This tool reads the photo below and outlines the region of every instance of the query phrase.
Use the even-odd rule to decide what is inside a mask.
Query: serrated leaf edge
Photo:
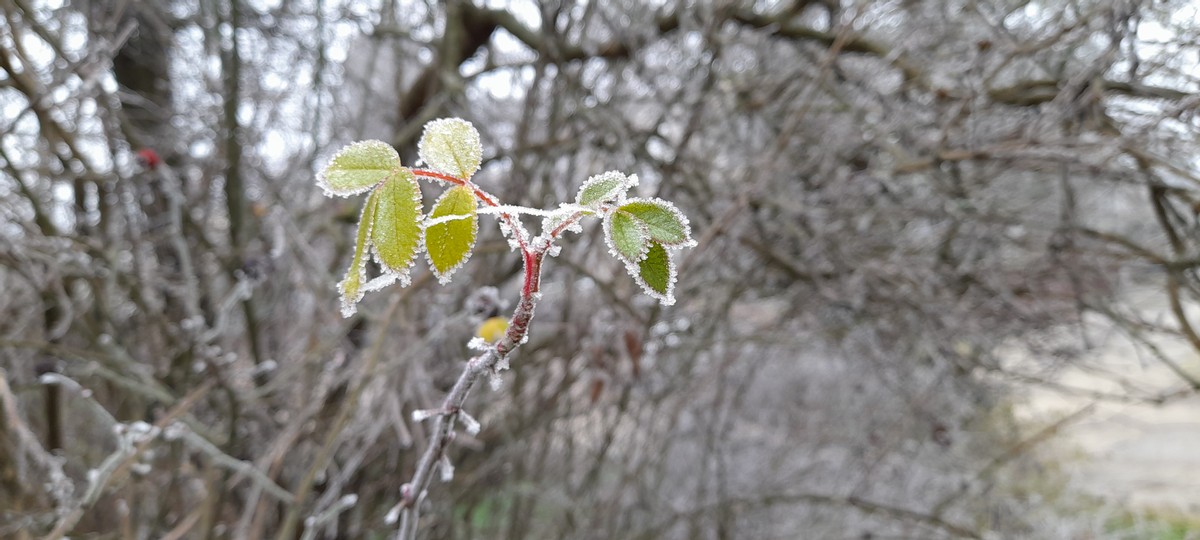
[[[662,207],[664,208],[676,218],[683,227],[684,236],[683,240],[676,242],[666,242],[656,238],[654,240],[669,249],[678,249],[694,247],[698,244],[691,236],[691,226],[687,216],[672,203],[663,199],[655,197],[636,197],[623,200],[615,210],[621,211],[624,206],[637,203],[647,203]],[[639,222],[644,221],[626,210]]]
[[[410,183],[417,189],[414,189],[413,201],[416,205],[418,212],[416,218],[419,229],[417,243],[406,264],[401,268],[394,268],[384,262],[378,251],[378,247],[374,236],[375,232],[373,225],[368,238],[372,258],[385,274],[389,274],[401,283],[401,287],[406,287],[410,282],[410,276],[411,270],[424,247],[424,226],[425,216],[423,212],[423,200],[420,189],[415,176],[410,173],[407,177],[400,173],[389,178],[388,180],[402,180]],[[381,183],[377,188],[383,188]],[[384,286],[378,286],[375,290]],[[375,213],[378,215],[378,208]]]
[[[482,147],[480,134],[471,122],[461,118],[454,117],[431,120],[424,125],[421,137],[418,140],[418,156],[425,165],[439,172],[452,175],[463,180],[468,179],[481,169],[482,161]],[[472,144],[472,151],[478,153],[480,163],[475,165],[471,171],[466,170],[457,153],[451,148],[449,153],[457,166],[457,170],[451,170],[447,167],[443,167],[428,158],[429,144],[435,144],[427,139],[427,136],[438,135],[445,139],[440,133],[430,133],[431,129],[436,129],[442,125],[460,123],[468,127],[470,135],[467,144]],[[441,141],[445,144],[449,141]]]
[[[343,147],[329,159],[325,166],[320,169],[317,174],[317,183],[327,197],[348,197],[370,191],[389,178],[402,167],[399,154],[390,144],[376,139],[369,139],[354,142]],[[327,176],[327,171],[335,161],[356,147],[367,146],[376,144],[381,145],[389,149],[395,160],[396,165],[390,169],[391,173],[379,182],[350,190],[339,190],[330,185]]]
[[[473,208],[471,217],[472,235],[470,245],[462,258],[444,272],[439,271],[434,263],[426,242],[428,235],[428,227],[424,227],[424,232],[421,236],[421,244],[419,249],[425,253],[426,262],[441,284],[448,284],[453,274],[469,260],[478,239],[478,202],[472,190],[471,195],[476,204]],[[437,208],[450,193],[458,189],[471,189],[466,186],[456,186],[446,190],[434,203],[428,215],[430,218],[435,213]]]
[[[591,176],[580,186],[575,200],[577,204],[594,208],[605,202],[612,200],[622,200],[625,193],[632,187],[638,184],[637,175],[625,175],[622,171],[612,170]],[[605,192],[594,201],[590,203],[586,203],[582,201],[582,196],[587,189],[592,186],[608,179],[609,175],[618,175],[620,176],[615,187]]]
[[[667,288],[665,293],[660,293],[649,286],[649,284],[642,278],[640,266],[641,262],[645,260],[649,253],[651,247],[647,247],[646,254],[637,264],[626,264],[626,268],[635,282],[647,295],[660,301],[663,306],[670,306],[675,303],[674,292],[675,285],[678,279],[678,270],[671,252],[663,243],[652,241],[647,244],[652,244],[656,243],[663,246],[667,259],[668,271]]]
[[[648,252],[651,239],[647,228],[643,222],[631,214],[630,217],[637,228],[642,238],[642,248],[635,259],[629,259],[617,249],[613,240],[612,227],[612,220],[614,215],[620,211],[614,210],[605,213],[602,221],[603,237],[611,255],[628,265],[633,264],[635,265],[643,259]]]
[[[369,252],[371,248],[371,234],[374,223],[374,210],[372,206],[378,203],[373,194],[366,201],[360,214],[359,227],[355,235],[355,250],[351,263],[343,279],[339,282],[337,287],[341,301],[341,313],[344,319],[356,314],[358,302],[365,296],[366,270],[365,259],[370,256]],[[346,286],[351,274],[357,270],[359,285],[352,299],[347,293]],[[365,236],[362,249],[365,253],[359,251],[357,239],[361,236]],[[368,211],[371,211],[371,219],[366,219]]]

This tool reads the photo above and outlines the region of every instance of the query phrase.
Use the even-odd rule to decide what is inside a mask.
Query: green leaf
[[[361,300],[364,294],[362,286],[366,278],[365,257],[380,198],[379,191],[374,191],[368,198],[364,206],[359,222],[356,238],[356,244],[353,259],[344,279],[339,283],[339,291],[341,295],[341,312],[344,317],[349,317],[355,313],[357,302]]]
[[[632,199],[619,207],[618,211],[627,212],[644,224],[650,237],[656,241],[670,247],[687,247],[694,244],[690,236],[690,226],[686,217],[672,204],[661,199]]]
[[[482,159],[482,150],[479,133],[470,122],[457,118],[434,120],[426,124],[418,146],[418,152],[421,159],[432,169],[464,179],[470,178],[480,167]]]
[[[639,221],[631,214],[619,211],[608,213],[604,220],[604,226],[605,238],[613,254],[630,265],[637,263],[646,253],[649,248],[649,235],[644,224]]]
[[[456,186],[446,191],[437,201],[430,216],[431,223],[425,227],[425,244],[430,265],[442,283],[448,282],[451,275],[468,259],[475,242],[478,225],[477,210],[477,202],[473,190],[466,186]],[[454,216],[466,216],[455,220]]]
[[[409,269],[415,261],[421,239],[421,194],[416,178],[411,171],[404,169],[384,182],[375,192],[378,196],[379,200],[371,233],[371,240],[377,262],[387,271],[398,274],[399,279],[405,280]]]
[[[367,191],[387,178],[402,166],[399,155],[391,145],[377,140],[369,140],[354,143],[344,148],[336,154],[318,176],[318,182],[328,196],[348,196]]]
[[[659,242],[652,242],[646,256],[638,264],[636,279],[641,287],[651,296],[657,298],[665,304],[670,305],[674,303],[672,291],[676,275],[676,269],[666,249]]]
[[[593,206],[616,199],[621,196],[632,186],[638,184],[636,175],[629,177],[618,171],[609,171],[604,173],[590,177],[581,187],[577,195],[576,203],[583,206]]]

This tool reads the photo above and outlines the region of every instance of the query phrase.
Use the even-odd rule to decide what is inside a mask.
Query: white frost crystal
[[[397,504],[389,510],[385,516],[384,520],[385,524],[389,525],[393,525],[398,522],[400,513],[402,509],[401,504]]]
[[[614,170],[595,175],[587,179],[581,187],[575,200],[579,205],[595,207],[601,204],[613,201],[619,202],[623,201],[628,190],[637,185],[639,181],[637,175],[631,175],[627,176],[622,172]]]
[[[367,140],[354,143],[345,147],[334,156],[326,167],[320,171],[317,178],[318,184],[324,191],[327,196],[336,196],[345,197],[367,191],[384,180],[402,165],[399,156],[391,145],[377,140]]]
[[[478,435],[481,430],[481,425],[478,421],[465,411],[459,410],[459,417],[463,424],[465,430],[472,436]]]
[[[458,118],[437,119],[426,124],[421,138],[418,144],[418,152],[421,160],[434,170],[464,179],[470,178],[480,167],[482,160],[482,149],[479,133],[470,122]]]
[[[414,422],[422,422],[427,419],[438,414],[440,411],[429,409],[422,410],[415,410],[411,413],[411,417]]]
[[[659,198],[632,198],[623,202],[617,209],[635,216],[639,221],[646,225],[651,237],[665,247],[673,249],[696,247],[696,242],[691,237],[691,228],[688,218],[674,204]]]
[[[476,336],[469,340],[467,345],[469,349],[477,351],[486,351],[491,349],[492,345],[481,337]]]
[[[188,428],[181,422],[176,421],[169,424],[163,433],[163,437],[165,440],[172,441],[182,438],[187,432]]]
[[[374,278],[373,278],[362,286],[361,292],[365,293],[380,290],[388,286],[397,281],[400,281],[402,287],[406,287],[409,283],[410,278],[407,273],[398,273],[386,272]]]

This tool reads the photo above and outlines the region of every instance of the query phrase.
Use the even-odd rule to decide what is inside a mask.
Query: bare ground
[[[1034,386],[1017,405],[1016,414],[1037,426],[1091,406],[1089,412],[1062,426],[1054,447],[1062,454],[1065,471],[1078,489],[1114,505],[1137,510],[1169,511],[1200,517],[1200,394],[1186,393],[1187,385],[1169,368],[1108,325],[1097,323],[1089,336],[1095,346],[1084,358],[1087,369],[1071,367],[1054,374],[1055,383],[1087,391],[1160,395],[1183,391],[1187,397],[1178,397],[1161,404],[1115,401],[1077,393],[1071,394]],[[1154,341],[1161,351],[1194,377],[1200,377],[1200,356],[1184,342],[1163,339]],[[1166,301],[1141,291],[1131,294],[1131,303],[1138,311],[1153,317],[1163,315]],[[1200,306],[1191,306],[1192,321],[1200,320]]]

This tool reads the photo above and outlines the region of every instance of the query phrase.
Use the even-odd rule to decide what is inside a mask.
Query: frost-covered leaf
[[[615,211],[607,215],[604,220],[604,227],[605,239],[613,254],[628,264],[634,264],[642,259],[649,247],[649,234],[644,224],[628,213],[620,211]]]
[[[577,204],[584,206],[592,206],[615,200],[622,196],[631,186],[636,184],[636,175],[629,177],[618,171],[609,171],[591,177],[581,186],[576,199]]]
[[[652,239],[669,247],[687,247],[695,244],[690,237],[690,226],[686,217],[672,203],[656,198],[650,199],[632,199],[619,207],[617,211],[629,213],[644,224],[648,233]]]
[[[421,194],[415,176],[406,168],[390,178],[374,192],[380,197],[374,219],[374,225],[371,232],[371,241],[377,262],[388,272],[398,274],[398,278],[405,281],[409,269],[415,260],[421,242]]]
[[[482,150],[479,133],[470,122],[457,118],[434,120],[426,124],[417,148],[420,158],[432,169],[464,179],[470,178],[480,167],[482,159]]]
[[[477,202],[472,189],[466,186],[456,186],[446,191],[435,204],[430,216],[431,223],[425,228],[425,244],[430,265],[441,282],[448,282],[451,274],[466,261],[475,243],[478,224],[477,209]],[[454,216],[465,216],[457,220]]]
[[[666,249],[659,242],[651,242],[651,245],[644,258],[638,264],[635,279],[648,295],[658,299],[666,305],[674,304],[673,294],[673,287],[676,277],[676,268]]]
[[[328,195],[347,196],[367,191],[387,178],[402,165],[399,156],[391,145],[377,140],[368,140],[354,143],[344,148],[336,154],[318,176],[318,183]]]
[[[345,277],[339,285],[339,291],[341,295],[341,311],[344,318],[355,314],[357,302],[361,300],[364,294],[362,287],[363,283],[366,279],[365,257],[377,207],[380,198],[378,190],[369,196],[364,206],[359,222],[353,259]]]

